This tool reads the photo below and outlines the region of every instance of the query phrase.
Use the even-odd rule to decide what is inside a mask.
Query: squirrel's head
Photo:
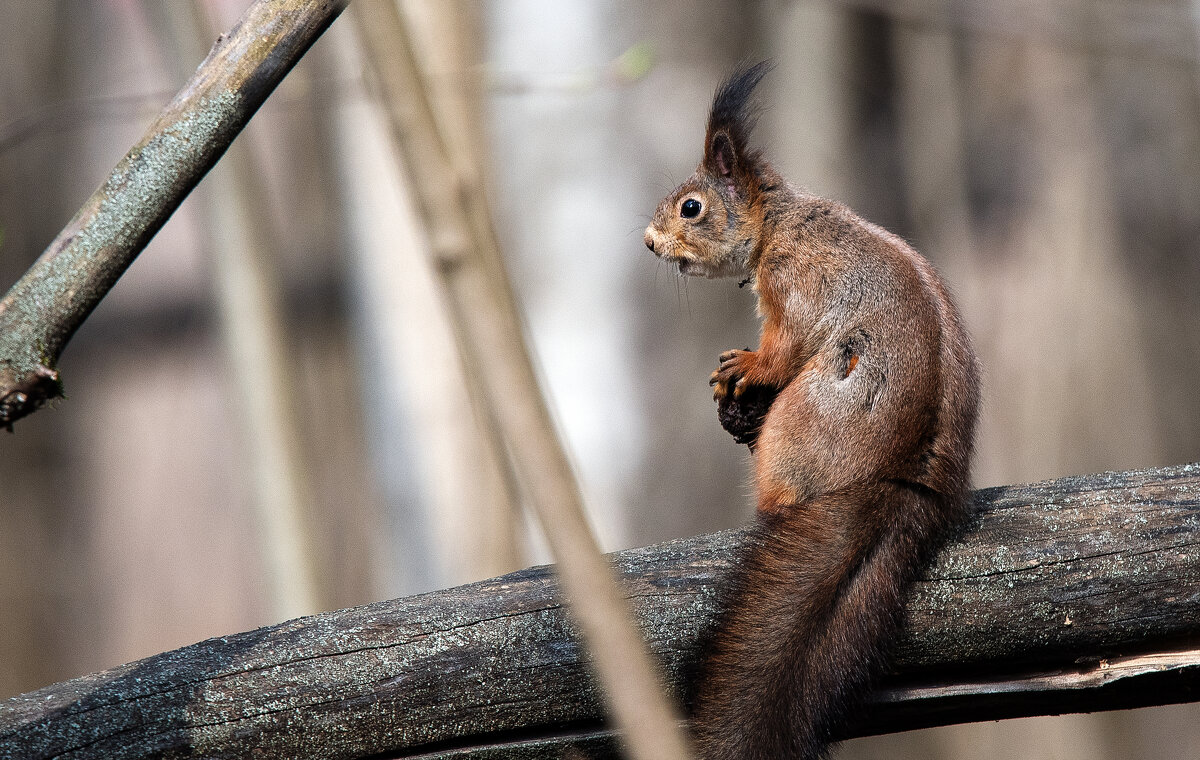
[[[720,85],[714,98],[707,125],[704,157],[694,174],[661,201],[645,234],[645,244],[656,256],[677,265],[681,274],[709,277],[744,276],[749,273],[753,252],[757,249],[762,226],[760,198],[765,177],[770,171],[760,153],[749,149],[748,139],[758,113],[750,99],[753,90],[772,66],[765,61],[752,66],[739,68]]]

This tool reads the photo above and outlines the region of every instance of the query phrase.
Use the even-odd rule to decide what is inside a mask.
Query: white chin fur
[[[679,275],[691,277],[702,277],[711,279],[715,276],[708,268],[701,263],[688,260],[680,260],[678,263]]]
[[[683,258],[676,262],[680,275],[691,277],[702,277],[708,279],[720,279],[740,275],[740,269],[735,266],[724,266],[713,268],[704,262]]]

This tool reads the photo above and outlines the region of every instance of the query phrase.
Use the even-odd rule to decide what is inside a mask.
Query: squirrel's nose
[[[646,230],[644,237],[644,241],[646,246],[652,253],[655,249],[655,244],[654,239],[649,229]]]

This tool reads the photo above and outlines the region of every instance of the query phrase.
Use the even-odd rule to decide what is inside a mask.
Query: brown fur
[[[761,64],[735,73],[718,90],[708,124],[704,158],[696,172],[660,204],[645,237],[649,248],[688,275],[752,277],[763,322],[759,349],[725,351],[711,380],[728,429],[756,445],[754,465],[759,514],[698,685],[694,724],[700,754],[708,760],[818,758],[885,664],[887,648],[902,623],[906,591],[947,535],[968,514],[969,470],[978,401],[978,369],[968,336],[942,282],[930,264],[901,239],[865,221],[844,206],[791,187],[746,143],[753,117],[748,96],[768,69]],[[741,413],[738,403],[774,397],[764,418],[753,408]],[[687,217],[685,201],[699,201],[700,212]]]

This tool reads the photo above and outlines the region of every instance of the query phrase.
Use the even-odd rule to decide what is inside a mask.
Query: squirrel
[[[703,158],[694,174],[660,202],[644,237],[648,249],[687,276],[734,277],[753,283],[762,324],[759,349],[725,351],[710,379],[722,424],[741,442],[752,446],[757,514],[703,662],[694,697],[692,726],[698,752],[706,760],[814,760],[823,756],[887,664],[888,648],[903,624],[908,590],[938,549],[971,512],[969,473],[979,401],[979,367],[968,334],[945,286],[930,263],[899,237],[859,217],[846,206],[791,186],[747,142],[759,112],[750,95],[772,66],[768,61],[738,68],[718,86],[708,119]]]

